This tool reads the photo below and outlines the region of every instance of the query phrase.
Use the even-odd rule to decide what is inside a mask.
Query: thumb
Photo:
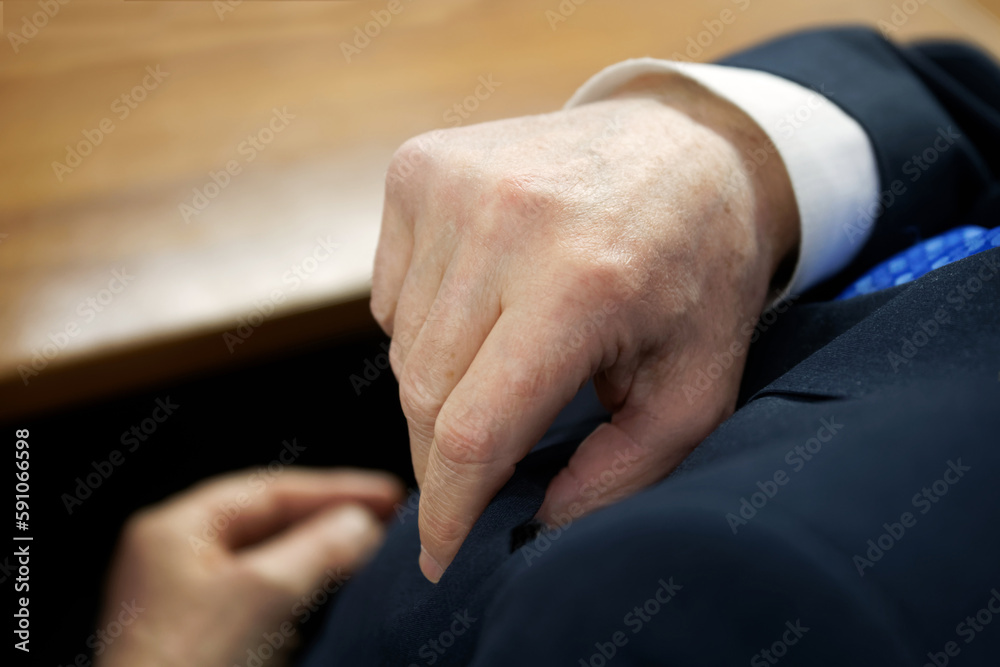
[[[549,484],[538,518],[549,525],[559,525],[629,496],[665,477],[707,436],[724,415],[725,410],[713,410],[705,405],[689,406],[682,397],[667,389],[640,408],[626,404],[620,411],[614,414],[611,422],[600,425],[581,443],[566,466]]]
[[[383,541],[384,529],[377,517],[366,507],[353,503],[343,503],[314,515],[265,542],[248,549],[240,554],[240,559],[264,578],[288,593],[289,602],[308,593],[326,577],[344,577],[364,563]]]

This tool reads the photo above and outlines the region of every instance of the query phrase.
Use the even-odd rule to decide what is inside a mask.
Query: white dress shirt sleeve
[[[567,108],[603,99],[636,76],[653,72],[679,72],[739,107],[758,124],[773,142],[787,169],[798,207],[801,224],[801,238],[797,264],[789,283],[778,299],[791,294],[798,295],[844,268],[864,245],[873,227],[869,213],[878,196],[879,179],[873,150],[867,135],[858,123],[826,97],[836,98],[836,91],[824,90],[815,91],[775,75],[755,70],[718,65],[677,62],[642,57],[615,64],[596,74],[579,89],[566,104]]]

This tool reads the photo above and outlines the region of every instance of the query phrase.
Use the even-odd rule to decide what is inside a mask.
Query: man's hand
[[[408,424],[415,473],[422,490],[419,511],[422,572],[435,583],[452,560],[477,518],[561,409],[591,376],[613,420],[593,431],[551,484],[539,516],[548,522],[594,509],[661,479],[734,409],[750,333],[744,325],[761,314],[779,268],[788,264],[798,247],[798,212],[785,168],[773,147],[760,167],[745,152],[764,148],[769,140],[742,111],[681,76],[657,75],[638,79],[611,99],[550,114],[482,124],[415,138],[399,149],[389,170],[381,235],[376,258],[371,309],[392,340],[390,359]],[[706,392],[690,391],[700,370],[716,377]]]
[[[288,467],[261,489],[260,481],[250,484],[251,471],[215,479],[133,516],[125,527],[111,571],[100,627],[118,622],[125,630],[96,655],[97,667],[216,667],[238,663],[267,643],[265,635],[281,637],[284,649],[295,643],[299,622],[317,597],[321,600],[336,590],[383,540],[382,518],[387,518],[403,492],[398,482],[386,474],[356,471],[310,471]],[[124,604],[130,611],[127,622],[119,620]]]

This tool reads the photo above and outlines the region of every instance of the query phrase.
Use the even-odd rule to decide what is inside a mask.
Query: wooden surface
[[[37,2],[2,2],[4,43],[0,56],[0,416],[22,415],[248,360],[372,326],[365,304],[379,223],[384,169],[395,147],[412,135],[451,124],[450,110],[474,94],[482,76],[500,83],[462,120],[463,124],[557,109],[588,76],[611,63],[633,56],[671,57],[701,38],[697,60],[709,60],[787,30],[830,23],[892,21],[895,1],[714,0],[694,3],[645,0],[590,0],[553,24],[561,3],[518,0],[400,0],[398,15],[386,12],[389,2],[199,2],[71,0],[24,42],[9,37],[41,10]],[[932,35],[961,36],[1000,54],[1000,1],[932,0],[906,18],[892,36],[903,40]],[[372,11],[392,19],[348,61],[343,49],[372,18]],[[66,146],[101,139],[73,168]],[[240,171],[216,192],[210,175],[229,165]],[[703,33],[726,9],[735,18],[716,35]],[[195,203],[195,191],[207,188],[213,199]],[[247,317],[261,326],[238,328]],[[181,208],[208,202],[203,211]]]

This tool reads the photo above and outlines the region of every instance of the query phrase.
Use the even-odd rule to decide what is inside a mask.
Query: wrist
[[[770,295],[768,301],[787,284],[797,259],[801,233],[798,209],[792,184],[785,166],[772,141],[754,120],[734,104],[716,95],[695,81],[678,73],[659,72],[638,76],[616,90],[608,99],[651,98],[685,115],[724,139],[733,149],[733,170],[731,174],[720,175],[724,188],[750,188],[754,198],[753,222],[760,251],[760,266],[766,277]]]

